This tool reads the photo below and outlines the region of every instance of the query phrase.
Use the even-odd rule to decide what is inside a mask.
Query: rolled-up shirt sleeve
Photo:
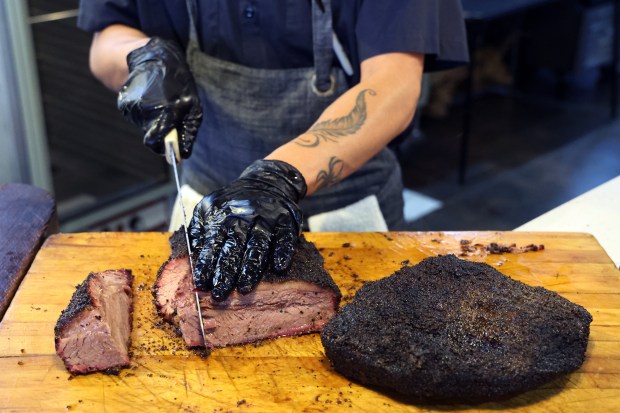
[[[463,64],[469,61],[465,25],[460,0],[364,0],[361,5],[355,30],[360,61],[381,54],[397,52],[409,52],[425,54],[425,71],[445,69]]]

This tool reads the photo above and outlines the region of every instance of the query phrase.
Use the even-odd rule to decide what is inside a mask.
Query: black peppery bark
[[[304,281],[330,289],[338,296],[339,301],[341,297],[341,292],[333,280],[323,268],[324,260],[317,248],[311,242],[307,241],[302,233],[299,239],[296,251],[289,270],[282,274],[277,274],[269,268],[262,277],[262,281],[280,283],[295,280]],[[171,254],[170,259],[180,258],[188,255],[187,248],[187,244],[183,227],[181,227],[170,236]]]
[[[473,403],[501,399],[533,388],[579,368],[584,360],[592,317],[585,309],[542,287],[532,287],[505,276],[487,264],[467,262],[452,255],[428,258],[417,265],[404,267],[389,277],[364,285],[349,304],[324,327],[321,337],[327,355],[338,372],[363,384],[385,388],[403,394],[412,402]]]
[[[95,273],[90,273],[84,281],[77,286],[67,307],[62,311],[54,329],[56,339],[61,335],[62,330],[75,318],[77,314],[83,311],[93,304],[90,294],[88,292],[88,286],[90,282],[95,275]]]

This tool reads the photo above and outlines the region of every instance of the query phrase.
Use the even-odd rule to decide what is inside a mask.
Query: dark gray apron
[[[187,60],[198,87],[203,109],[203,119],[191,156],[183,165],[183,181],[199,193],[207,194],[233,181],[253,161],[263,158],[277,148],[308,130],[330,104],[348,89],[344,72],[338,67],[333,67],[331,0],[323,0],[324,12],[312,0],[312,14],[314,67],[287,69],[257,69],[217,59],[202,52],[199,45],[196,23],[198,19],[196,0],[187,0],[190,19],[190,31],[187,52]],[[377,197],[382,214],[390,230],[402,229],[403,217],[402,182],[400,168],[394,154],[386,148],[355,173],[333,186],[320,190],[300,203],[306,217],[344,207],[373,194]],[[352,136],[345,139],[356,139]]]

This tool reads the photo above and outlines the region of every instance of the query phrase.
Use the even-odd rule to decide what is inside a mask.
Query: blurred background
[[[618,118],[618,32],[620,9],[616,0],[463,0],[472,60],[470,66],[425,75],[413,137],[392,143],[403,170],[408,230],[510,230],[620,174],[620,122]],[[139,231],[168,230],[168,218],[176,191],[166,162],[142,146],[140,133],[122,119],[116,108],[116,94],[102,87],[88,71],[88,53],[91,37],[76,27],[78,0],[0,0],[0,145],[0,183],[15,182],[29,183],[48,190],[56,198],[60,231]]]

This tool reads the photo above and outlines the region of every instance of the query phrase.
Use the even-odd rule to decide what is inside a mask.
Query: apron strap
[[[313,81],[313,88],[314,92],[320,95],[329,95],[333,94],[335,83],[335,79],[331,77],[331,73],[333,56],[333,40],[331,0],[312,0],[312,19],[313,47],[315,74]]]
[[[196,0],[186,0],[186,4],[188,12],[189,18],[189,44],[193,43],[197,46],[199,43],[197,29],[198,13],[197,4]]]

